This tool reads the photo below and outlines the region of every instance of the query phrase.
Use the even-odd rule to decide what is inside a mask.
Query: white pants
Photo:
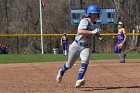
[[[92,49],[90,48],[88,48],[81,46],[75,42],[74,42],[70,45],[69,49],[68,60],[66,63],[66,67],[68,68],[72,67],[75,63],[78,57],[80,56],[81,62],[82,63],[89,64],[89,60],[92,52]]]

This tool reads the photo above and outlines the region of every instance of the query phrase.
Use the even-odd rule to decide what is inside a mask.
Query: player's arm
[[[101,29],[98,28],[92,31],[85,30],[81,29],[78,30],[78,34],[83,35],[94,35],[98,37],[100,41],[101,40],[104,40],[101,36],[99,32],[101,32],[99,30]]]
[[[81,35],[95,35],[97,33],[94,31],[90,31],[80,28],[82,29],[78,29],[78,34]]]
[[[78,27],[78,32],[77,30],[78,34],[79,35],[95,35],[97,33],[94,31],[88,31],[87,29],[89,20],[88,19],[85,19],[81,20]]]

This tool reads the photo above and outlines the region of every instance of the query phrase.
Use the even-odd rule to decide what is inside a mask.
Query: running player
[[[101,40],[103,39],[101,38],[99,33],[101,30],[100,28],[99,30],[97,23],[96,25],[96,21],[99,16],[99,11],[97,6],[96,5],[92,5],[87,8],[87,16],[83,17],[80,22],[77,30],[77,34],[74,41],[70,46],[69,49],[68,60],[59,71],[57,76],[56,79],[59,84],[62,80],[62,78],[64,74],[66,71],[67,70],[73,66],[77,58],[80,56],[81,61],[81,65],[79,69],[77,80],[75,86],[77,88],[78,88],[84,85],[85,84],[85,80],[83,79],[83,75],[84,76],[88,66],[90,57],[92,52],[92,43],[93,37],[94,35],[98,37],[99,37],[100,41]]]
[[[119,55],[121,59],[120,63],[125,63],[125,59],[126,55],[125,53],[126,45],[126,39],[127,37],[124,25],[122,22],[119,22],[118,25],[118,41],[116,45],[114,50],[116,50],[114,52],[119,54]]]

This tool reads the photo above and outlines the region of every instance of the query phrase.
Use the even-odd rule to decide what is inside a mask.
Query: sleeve
[[[84,19],[82,19],[79,24],[78,29],[78,30],[81,29],[87,29],[88,24],[88,20]]]

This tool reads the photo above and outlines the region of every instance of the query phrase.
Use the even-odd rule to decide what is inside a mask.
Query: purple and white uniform
[[[124,34],[126,32],[122,32],[125,30],[123,29],[123,31],[121,31],[122,29],[119,29],[118,34],[118,41],[115,47],[114,52],[115,53],[121,53],[122,49],[118,47],[119,44],[123,42],[125,37]],[[126,46],[126,43],[124,43],[124,46]]]

